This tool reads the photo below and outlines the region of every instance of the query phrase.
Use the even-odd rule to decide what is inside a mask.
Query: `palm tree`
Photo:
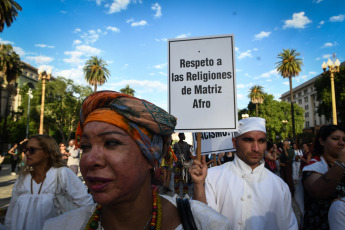
[[[120,89],[120,92],[131,96],[134,96],[135,90],[131,88],[130,87],[128,83],[125,88]]]
[[[5,133],[7,129],[7,118],[9,114],[9,107],[8,109],[9,100],[12,94],[15,90],[15,88],[14,84],[17,79],[22,73],[22,63],[18,54],[15,52],[10,44],[4,44],[2,43],[0,47],[0,79],[1,77],[0,83],[5,82],[7,93],[5,108],[4,119],[3,131],[2,134],[6,134]],[[1,108],[2,94],[1,85],[0,88],[0,108]],[[0,116],[1,114],[1,110],[0,111]]]
[[[301,53],[297,53],[295,49],[283,49],[283,52],[279,53],[277,57],[281,59],[280,61],[276,63],[278,65],[276,67],[278,72],[284,77],[282,78],[289,78],[290,90],[291,112],[292,121],[293,139],[296,143],[295,125],[294,112],[293,100],[292,81],[292,77],[298,76],[301,71],[301,67],[303,64],[302,60],[298,57]]]
[[[103,58],[99,58],[95,56],[92,56],[85,64],[84,68],[85,80],[92,86],[94,86],[94,92],[98,91],[97,90],[97,85],[103,85],[106,81],[108,77],[109,79],[110,71],[105,67],[107,66],[106,62],[101,59]]]
[[[251,100],[252,103],[256,104],[256,117],[258,117],[258,104],[261,103],[259,104],[263,103],[264,95],[263,87],[258,85],[254,85],[249,91],[250,92],[248,96]]]
[[[0,32],[2,32],[4,28],[5,22],[7,27],[11,27],[10,26],[13,22],[13,21],[17,15],[18,17],[18,11],[22,11],[22,7],[16,2],[12,0],[0,0]]]

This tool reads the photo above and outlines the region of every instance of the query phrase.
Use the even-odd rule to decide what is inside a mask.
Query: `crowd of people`
[[[67,147],[65,143],[57,143],[52,137],[45,135],[36,135],[13,146],[9,151],[13,176],[20,161],[21,165],[12,193],[12,197],[5,217],[5,229],[183,229],[233,229],[237,230],[292,229],[345,229],[345,130],[339,125],[326,125],[321,127],[313,143],[303,143],[300,149],[297,144],[286,141],[275,143],[267,140],[265,118],[251,117],[240,120],[238,129],[231,141],[236,151],[202,156],[201,160],[196,159],[194,148],[185,141],[185,133],[178,133],[179,140],[173,143],[171,138],[176,124],[176,118],[162,109],[147,101],[113,91],[98,91],[86,98],[83,103],[75,139],[69,141]],[[299,224],[292,208],[293,197],[297,202],[301,212]],[[186,195],[192,189],[192,198]],[[78,178],[79,169],[82,177]]]

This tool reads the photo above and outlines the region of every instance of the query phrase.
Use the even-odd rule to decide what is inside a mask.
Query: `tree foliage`
[[[252,103],[256,104],[256,116],[258,116],[258,104],[261,103],[259,104],[263,103],[264,95],[263,87],[259,85],[255,85],[249,90],[249,94],[248,96],[251,100]]]
[[[7,118],[9,114],[9,100],[12,94],[15,93],[15,88],[14,84],[16,80],[22,73],[22,63],[19,55],[15,52],[10,44],[4,44],[2,43],[0,47],[0,76],[1,80],[0,91],[0,114],[2,114],[1,110],[2,106],[1,102],[2,100],[2,83],[5,82],[6,84],[6,88],[7,94],[5,103],[4,120],[1,136],[3,138],[7,137],[5,132],[7,128]]]
[[[283,52],[278,53],[278,59],[282,59],[276,63],[278,65],[276,66],[278,73],[284,77],[282,78],[289,78],[290,91],[291,109],[292,120],[293,134],[293,138],[295,142],[296,132],[295,127],[296,127],[295,123],[294,114],[293,95],[292,84],[292,77],[298,76],[301,71],[301,67],[303,64],[302,60],[298,57],[301,53],[297,53],[295,49],[283,49]]]
[[[97,90],[97,85],[103,85],[106,81],[108,77],[109,79],[110,71],[106,68],[107,64],[107,63],[100,58],[96,57],[97,56],[92,56],[91,59],[87,60],[84,67],[85,80],[92,86],[94,86],[94,92],[98,91]]]
[[[72,80],[61,77],[58,77],[54,80],[48,81],[46,84],[46,88],[44,129],[46,133],[54,137],[58,141],[66,142],[68,140],[73,137],[79,121],[79,113],[83,100],[93,92],[90,86],[82,86],[74,84]],[[37,89],[33,90],[33,98],[30,104],[30,118],[29,133],[30,135],[37,134],[40,120],[41,97],[42,87],[41,81],[37,85]],[[26,120],[28,105],[28,86],[23,86],[21,90],[22,103],[21,107],[22,113]]]
[[[291,109],[290,103],[284,101],[280,101],[274,100],[274,95],[264,93],[264,101],[260,106],[260,110],[258,116],[263,118],[266,120],[267,138],[275,142],[287,139],[291,139],[293,135]],[[295,104],[294,105],[295,117],[296,133],[302,133],[303,128],[304,124],[304,109]],[[248,107],[248,112],[250,116],[255,116],[255,106],[253,102],[249,102]],[[288,121],[285,125],[282,121],[286,120]]]
[[[134,96],[135,90],[131,88],[130,87],[128,83],[125,88],[120,89],[120,92],[131,96]]]
[[[321,102],[320,103],[317,109],[318,116],[324,115],[326,118],[328,120],[332,118],[332,102],[331,87],[330,74],[331,73],[327,72],[315,81],[314,85],[316,92],[317,101]],[[339,73],[335,73],[334,75],[335,95],[336,101],[337,117],[338,121],[345,122],[345,64],[340,69]]]
[[[7,27],[11,27],[10,26],[13,22],[14,21],[16,16],[18,16],[18,11],[22,11],[22,7],[16,2],[12,0],[1,0],[0,3],[0,32],[2,32],[4,28],[5,23]]]

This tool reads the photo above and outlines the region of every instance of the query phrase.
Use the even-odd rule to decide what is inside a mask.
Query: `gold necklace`
[[[44,182],[46,177],[44,177],[43,181],[42,181],[39,189],[38,194],[40,194],[42,187],[42,186]],[[31,179],[31,194],[33,194],[33,176]]]

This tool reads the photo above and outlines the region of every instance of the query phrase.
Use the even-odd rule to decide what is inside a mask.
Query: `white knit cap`
[[[265,126],[266,122],[265,119],[258,117],[247,117],[249,118],[245,118],[239,121],[238,128],[238,132],[234,135],[237,137],[245,133],[252,131],[261,131],[265,133],[266,133],[266,129]]]

